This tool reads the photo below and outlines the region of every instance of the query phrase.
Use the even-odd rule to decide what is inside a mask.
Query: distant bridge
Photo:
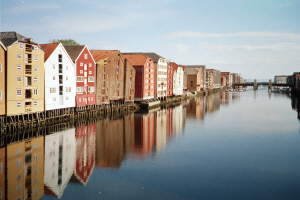
[[[269,87],[270,90],[270,88],[275,86],[280,87],[292,87],[292,85],[290,84],[277,83],[273,83],[271,80],[268,82],[257,82],[255,78],[254,82],[237,83],[235,83],[233,84],[233,88],[237,87],[242,86],[242,87],[253,86],[253,89],[258,89],[256,88],[260,85],[267,86]]]

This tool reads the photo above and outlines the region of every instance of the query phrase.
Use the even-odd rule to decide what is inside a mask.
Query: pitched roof
[[[146,61],[148,58],[148,57],[142,54],[123,54],[123,55],[129,62],[132,66],[137,66],[144,65]]]
[[[1,40],[0,41],[0,46],[6,51],[7,50],[5,45],[3,44]]]
[[[186,68],[202,68],[206,69],[206,66],[204,65],[185,65]]]
[[[94,59],[97,64],[99,61],[104,59],[117,52],[120,52],[117,50],[90,50],[90,52]]]
[[[41,49],[43,50],[45,54],[44,55],[44,61],[46,61],[57,47],[59,44],[60,43],[51,43],[49,44],[40,44]]]
[[[75,63],[76,60],[80,54],[86,46],[84,45],[79,45],[77,46],[64,46],[64,47],[74,63]]]
[[[156,63],[157,63],[160,58],[164,58],[165,60],[165,58],[153,52],[129,52],[127,53],[122,53],[123,55],[130,54],[142,54],[148,57],[152,58],[153,62]]]
[[[174,62],[170,62],[170,63],[172,67],[173,72],[177,70],[179,66],[178,64]]]
[[[17,41],[20,42],[27,42],[25,43],[29,42],[34,44],[38,44],[32,41],[29,40],[33,40],[31,38],[27,38],[24,36],[16,32],[1,32],[1,40],[6,47],[8,47]]]
[[[187,68],[185,69],[187,74],[190,75],[196,75],[198,72],[198,70],[191,68]]]

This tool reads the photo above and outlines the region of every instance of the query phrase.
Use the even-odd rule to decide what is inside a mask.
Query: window
[[[22,80],[21,76],[17,76],[17,82],[21,82]]]
[[[88,77],[88,82],[94,82],[94,77]]]
[[[66,92],[71,92],[71,87],[66,87]]]
[[[83,82],[83,78],[84,80],[83,76],[77,76],[77,82]]]
[[[0,90],[0,99],[2,99],[2,90]]]
[[[38,66],[34,66],[34,72],[37,72],[38,70]]]
[[[0,72],[2,72],[2,64],[0,62]]]
[[[66,66],[66,70],[68,70],[68,66]]]
[[[55,69],[55,64],[52,65],[53,69]]]
[[[34,95],[38,95],[38,89],[34,89]]]
[[[38,77],[34,77],[34,82],[38,82]]]
[[[50,93],[56,93],[56,88],[50,88]]]
[[[80,70],[80,74],[83,74],[83,70]]]
[[[84,70],[87,70],[87,64],[84,64]]]
[[[22,49],[23,49],[23,43],[19,43],[19,48]]]
[[[87,59],[88,57],[88,55],[86,54],[84,54],[84,59]]]
[[[53,80],[56,80],[56,78],[57,77],[53,76]]]
[[[80,66],[83,66],[83,63],[81,61]]]
[[[22,58],[22,54],[21,53],[17,53],[17,59],[21,59]]]
[[[62,62],[62,54],[58,54],[58,62]]]
[[[56,97],[54,97],[53,100],[54,103],[56,101]]]
[[[66,80],[68,81],[68,76],[66,76]]]
[[[117,87],[119,90],[120,83],[117,83]]]
[[[38,61],[38,55],[34,55],[34,61]]]
[[[38,48],[35,44],[34,47],[34,51],[38,51]]]
[[[21,94],[21,89],[17,89],[17,96],[21,96],[22,92]]]
[[[94,92],[94,87],[88,87],[88,92]]]
[[[21,102],[17,102],[17,108],[21,108]]]
[[[89,63],[89,67],[92,67],[92,65],[93,64]]]
[[[92,71],[89,71],[89,74],[92,74]]]
[[[116,71],[116,73],[117,75],[119,70],[117,66]]]
[[[83,92],[83,87],[77,87],[77,92]]]
[[[34,101],[34,106],[38,106],[38,102],[36,101]]]
[[[67,95],[66,100],[69,100],[69,96],[68,97]]]
[[[36,148],[37,150],[38,144],[34,144],[33,147],[34,151]]]
[[[20,168],[21,166],[21,159],[19,159],[16,164],[17,164],[17,168]]]

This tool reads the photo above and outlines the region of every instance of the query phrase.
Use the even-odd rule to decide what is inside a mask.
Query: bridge
[[[259,85],[268,86],[269,89],[271,89],[271,88],[276,86],[279,87],[292,87],[292,85],[290,84],[277,83],[273,83],[271,79],[270,78],[269,82],[257,82],[255,78],[254,82],[237,83],[235,83],[233,84],[233,88],[240,87],[240,86],[242,87],[253,86],[253,89],[257,89]]]

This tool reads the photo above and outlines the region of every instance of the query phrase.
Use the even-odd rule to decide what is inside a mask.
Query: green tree
[[[50,43],[61,43],[66,46],[76,46],[81,45],[74,40],[72,39],[52,39],[54,40],[49,40]]]

